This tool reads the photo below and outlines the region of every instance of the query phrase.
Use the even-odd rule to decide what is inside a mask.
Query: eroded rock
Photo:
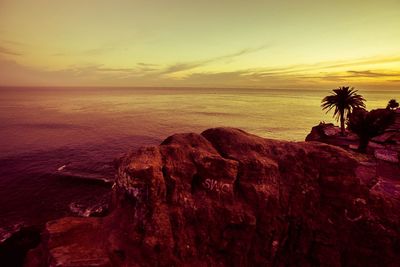
[[[59,266],[396,266],[400,261],[400,199],[398,191],[388,191],[388,182],[375,175],[375,165],[362,163],[345,150],[316,142],[299,143],[268,140],[233,128],[214,128],[200,134],[179,134],[169,137],[159,146],[141,148],[128,154],[117,162],[118,169],[114,189],[113,211],[105,218],[67,218],[49,223],[42,249],[45,260]]]

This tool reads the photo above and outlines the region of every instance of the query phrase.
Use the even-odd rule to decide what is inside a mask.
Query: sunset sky
[[[298,0],[267,1],[205,0],[201,1],[165,0],[108,0],[0,0],[0,85],[25,86],[158,86],[294,88],[323,88],[344,85],[375,89],[400,89],[400,0],[381,0],[312,1]]]

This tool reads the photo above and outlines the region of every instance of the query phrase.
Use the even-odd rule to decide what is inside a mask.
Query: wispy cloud
[[[355,71],[351,70],[346,72],[350,74],[348,77],[364,77],[369,78],[394,77],[400,77],[400,73],[392,73],[374,72],[369,70],[363,71]]]
[[[389,56],[385,57],[376,57],[355,59],[351,60],[333,61],[329,61],[321,62],[310,64],[301,64],[288,66],[284,66],[279,68],[265,68],[264,71],[271,74],[288,74],[317,71],[333,69],[342,68],[355,68],[364,66],[375,65],[390,63],[400,63],[400,57],[396,56]]]
[[[141,62],[137,63],[138,66],[143,67],[155,67],[160,66],[158,64],[146,63]]]
[[[7,55],[17,56],[21,56],[23,54],[19,52],[2,46],[0,46],[0,54]]]
[[[233,59],[240,56],[256,52],[267,48],[270,45],[264,45],[254,48],[249,48],[243,49],[237,52],[220,56],[215,57],[203,60],[192,62],[182,63],[178,63],[168,66],[163,72],[162,70],[162,74],[171,74],[183,71],[185,71],[193,69],[213,63],[221,61]]]
[[[326,62],[269,68],[235,69],[231,71],[216,72],[204,71],[208,68],[195,69],[201,66],[233,58],[263,49],[264,48],[245,49],[240,51],[195,62],[186,62],[163,66],[158,64],[141,62],[133,64],[132,67],[112,67],[100,64],[78,65],[59,70],[45,70],[31,67],[27,67],[11,61],[0,61],[0,71],[5,74],[0,79],[0,84],[24,83],[29,84],[87,85],[120,86],[194,86],[241,87],[300,88],[314,88],[322,85],[333,86],[344,83],[350,83],[355,86],[368,86],[368,84],[384,84],[385,88],[389,86],[396,88],[400,79],[400,72],[386,68],[379,63],[397,62],[400,58],[392,57],[386,57],[381,60],[375,59],[357,59],[352,61],[334,62]],[[375,63],[377,68],[371,68],[371,62]],[[183,74],[178,76],[170,75],[179,72]],[[336,70],[335,66],[342,66]],[[360,62],[367,63],[364,65]]]
[[[177,63],[173,65],[169,66],[163,70],[162,70],[161,74],[171,74],[183,71],[185,71],[193,69],[203,65],[207,63],[198,62],[196,63]]]
[[[400,73],[398,72],[394,72],[390,70],[379,71],[363,70],[358,71],[352,70],[347,70],[349,71],[341,72],[337,73],[337,72],[330,73],[328,72],[320,73],[317,75],[304,75],[303,78],[308,79],[319,79],[333,81],[342,81],[348,79],[361,78],[380,79],[397,77],[400,78]],[[392,80],[387,80],[390,81]]]
[[[134,69],[132,68],[111,68],[99,67],[95,70],[103,72],[129,72],[127,73],[134,71]]]

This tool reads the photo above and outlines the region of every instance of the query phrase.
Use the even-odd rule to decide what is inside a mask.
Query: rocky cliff
[[[41,246],[30,252],[25,266],[298,266],[398,266],[400,259],[400,195],[398,186],[377,176],[374,165],[365,162],[341,148],[315,142],[287,142],[264,139],[233,128],[217,128],[207,130],[201,134],[178,134],[168,137],[160,146],[146,147],[128,153],[116,162],[117,170],[111,214],[101,218],[65,218],[47,223]]]

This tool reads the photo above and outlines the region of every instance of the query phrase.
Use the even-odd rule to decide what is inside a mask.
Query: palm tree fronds
[[[358,91],[353,88],[347,87],[340,87],[336,89],[333,89],[331,95],[324,97],[321,102],[321,106],[323,110],[327,110],[326,113],[330,112],[334,108],[335,108],[333,116],[336,120],[341,121],[342,132],[344,135],[344,118],[356,108],[365,108],[365,103],[364,105],[365,100],[362,96],[357,93]]]

